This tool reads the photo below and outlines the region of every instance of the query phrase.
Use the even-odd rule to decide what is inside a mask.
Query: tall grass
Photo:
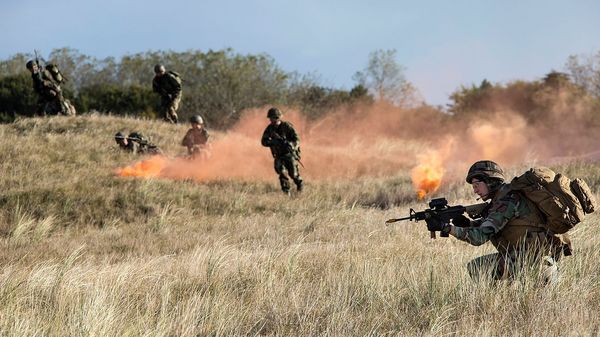
[[[129,179],[114,177],[114,169],[138,158],[113,150],[112,135],[120,128],[142,130],[170,152],[182,151],[174,145],[186,128],[161,123],[109,117],[91,116],[70,118],[29,119],[1,126],[0,227],[0,334],[8,336],[318,336],[438,336],[442,335],[513,336],[596,336],[600,328],[600,261],[598,216],[594,214],[572,232],[576,255],[560,261],[560,281],[553,286],[538,287],[534,271],[516,282],[471,282],[464,267],[473,258],[494,251],[491,246],[472,247],[452,239],[431,240],[422,223],[401,223],[385,227],[384,222],[424,203],[415,201],[407,173],[385,178],[309,182],[305,194],[289,199],[279,192],[274,175],[271,182],[222,181],[203,183],[187,181]],[[575,163],[557,167],[565,174],[585,178],[596,191],[600,183],[600,165]],[[461,183],[447,185],[439,194],[462,204],[474,201],[468,188]]]

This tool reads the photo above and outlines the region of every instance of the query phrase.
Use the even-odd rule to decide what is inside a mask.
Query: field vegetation
[[[92,114],[74,117],[20,119],[0,126],[0,334],[4,336],[442,336],[597,336],[600,332],[600,228],[597,214],[592,214],[572,232],[575,255],[560,261],[560,281],[553,286],[539,287],[533,270],[514,282],[471,282],[464,268],[468,260],[493,251],[491,245],[473,247],[453,239],[430,239],[423,223],[383,224],[386,219],[407,214],[410,207],[423,208],[426,203],[416,200],[408,169],[391,176],[311,179],[308,175],[305,193],[286,198],[279,190],[275,174],[269,179],[225,179],[208,181],[128,178],[117,177],[115,170],[140,159],[117,149],[111,137],[117,129],[142,130],[170,156],[184,152],[178,144],[187,127],[146,120]],[[574,161],[551,166],[566,175],[585,179],[596,192],[600,186],[600,165],[594,162]],[[454,204],[475,203],[469,187],[460,179],[446,183],[430,197],[445,196]],[[514,173],[536,162],[523,162],[507,169]]]

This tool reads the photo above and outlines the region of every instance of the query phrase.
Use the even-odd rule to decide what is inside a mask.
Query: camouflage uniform
[[[127,143],[122,142],[120,137],[116,136],[115,139],[120,148],[128,152],[135,154],[160,154],[163,152],[157,146],[149,142],[141,133],[137,132],[131,132],[127,137]]]
[[[186,146],[188,150],[188,154],[191,158],[195,158],[204,154],[206,155],[206,149],[209,137],[208,131],[204,128],[190,128],[186,134],[181,142],[182,146]]]
[[[161,107],[164,119],[169,122],[173,123],[177,123],[178,119],[177,113],[182,95],[182,91],[181,80],[178,74],[171,71],[161,74],[157,74],[153,80],[153,91],[159,94],[161,98]]]
[[[470,227],[453,227],[455,237],[478,247],[489,240],[494,245],[498,253],[481,256],[471,261],[467,266],[470,276],[474,279],[512,279],[520,272],[526,269],[537,268],[544,283],[552,283],[556,281],[558,276],[558,267],[557,263],[563,251],[569,251],[564,243],[561,236],[550,233],[544,224],[544,219],[537,207],[530,201],[518,192],[511,190],[510,184],[501,183],[490,191],[492,196],[491,201],[482,213],[480,218],[470,222]]]
[[[36,113],[41,116],[45,116],[46,114],[55,115],[61,114],[66,115],[72,114],[69,105],[71,104],[66,102],[62,94],[60,84],[55,81],[49,71],[44,69],[32,73],[33,88],[38,96],[37,108]]]
[[[282,192],[289,193],[290,189],[289,179],[286,172],[296,185],[298,191],[302,191],[303,187],[303,181],[300,175],[298,166],[299,154],[299,138],[291,123],[282,121],[277,125],[271,124],[266,127],[261,140],[261,144],[266,147],[270,147],[271,152],[274,158],[274,167],[279,176]]]

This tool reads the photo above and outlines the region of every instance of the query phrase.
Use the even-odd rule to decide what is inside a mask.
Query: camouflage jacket
[[[200,129],[192,128],[188,130],[181,143],[181,145],[190,148],[196,146],[201,146],[205,145],[208,141],[209,137],[208,131],[204,128]]]
[[[482,214],[481,218],[472,221],[472,227],[454,227],[456,237],[473,245],[480,245],[491,240],[494,245],[501,251],[509,250],[515,247],[521,242],[527,241],[528,233],[541,232],[545,231],[543,221],[536,206],[519,193],[511,190],[508,184],[504,184],[500,188]]]
[[[293,155],[299,153],[299,145],[300,139],[292,124],[283,120],[279,125],[269,124],[264,131],[261,141],[262,146],[270,147],[273,157],[276,157],[288,155]]]
[[[46,70],[42,70],[32,74],[33,88],[36,93],[42,97],[48,99],[53,99],[61,95],[61,89],[59,84],[54,81],[51,74]]]
[[[153,91],[164,97],[169,97],[167,98],[173,99],[178,96],[180,96],[182,91],[181,80],[177,74],[170,71],[160,75],[156,75],[153,80]]]

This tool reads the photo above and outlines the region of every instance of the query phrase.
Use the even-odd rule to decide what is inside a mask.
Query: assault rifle
[[[40,62],[40,57],[37,50],[34,49],[35,61],[36,65],[39,67],[41,67]],[[45,60],[42,59],[42,60],[45,64]]]
[[[43,69],[41,65],[40,64],[40,57],[37,50],[34,49],[35,61],[36,66],[37,64],[38,71],[37,75],[40,81],[42,80],[42,73]],[[42,60],[44,63],[46,62],[42,59]]]
[[[291,143],[278,134],[274,132],[271,132],[270,135],[276,146],[284,146],[286,149],[286,151],[290,152],[295,160],[304,168],[306,168],[305,167],[301,161],[299,155],[298,150],[293,147]]]
[[[448,206],[448,201],[444,198],[432,199],[429,203],[430,208],[416,213],[415,209],[410,208],[409,216],[400,218],[396,218],[387,220],[386,224],[407,220],[417,222],[423,220],[427,222],[435,220],[445,222],[443,223],[448,223],[453,219],[465,213],[467,213],[471,219],[478,218],[488,203],[482,203],[473,205],[463,206],[459,205],[455,206]],[[431,232],[431,238],[435,240],[435,232]],[[446,237],[449,235],[441,232],[441,236]]]

